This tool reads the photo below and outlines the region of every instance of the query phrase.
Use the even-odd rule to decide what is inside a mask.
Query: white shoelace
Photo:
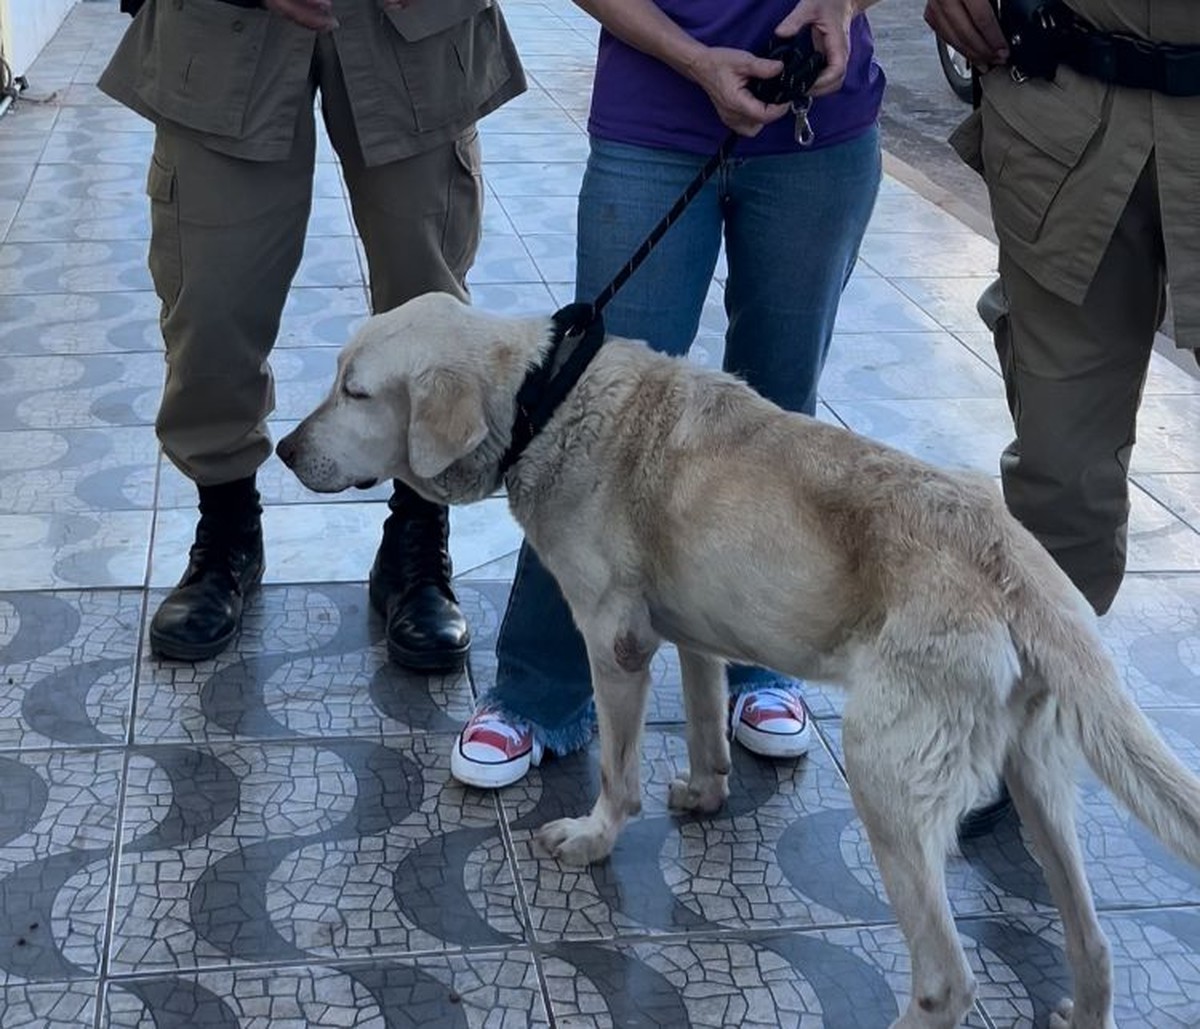
[[[530,738],[531,748],[531,760],[534,765],[540,764],[543,749],[535,734],[530,731],[526,723],[511,720],[496,708],[488,707],[477,711],[464,732],[464,737],[469,737],[473,729],[480,727],[493,731],[516,744],[520,745],[527,734]]]
[[[494,731],[515,743],[519,743],[527,731],[522,724],[518,724],[506,718],[498,709],[492,708],[478,710],[470,721],[467,734],[477,727],[485,728]]]
[[[777,711],[788,718],[793,717],[792,707],[789,703],[795,692],[793,688],[769,686],[745,691],[737,696],[731,722],[736,725],[740,722],[746,705],[753,698],[756,702],[756,706],[765,711]],[[805,720],[807,715],[802,715],[801,721]]]

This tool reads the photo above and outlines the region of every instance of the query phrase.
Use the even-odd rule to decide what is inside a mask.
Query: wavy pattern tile
[[[453,517],[458,590],[476,636],[469,675],[426,678],[391,667],[364,585],[387,492],[313,498],[273,461],[261,473],[267,516],[268,585],[251,601],[237,646],[197,666],[156,661],[146,647],[146,620],[180,568],[195,498],[188,483],[159,455],[152,426],[162,374],[157,305],[145,267],[147,123],[103,100],[92,85],[126,20],[107,2],[77,5],[31,76],[57,91],[52,103],[18,102],[0,122],[0,1018],[3,1029],[241,1029],[448,1027],[880,1027],[907,1005],[908,958],[850,799],[841,758],[841,695],[809,683],[820,739],[806,760],[773,764],[737,750],[729,806],[713,818],[676,818],[665,809],[666,782],[685,760],[677,658],[668,647],[656,657],[643,766],[645,808],[602,866],[564,869],[535,849],[531,834],[545,819],[584,810],[599,786],[596,750],[546,762],[519,785],[493,797],[452,783],[447,760],[455,733],[495,674],[494,642],[505,606],[518,536],[497,498]],[[993,473],[1009,428],[994,360],[972,307],[995,257],[989,245],[898,181],[889,179],[840,313],[820,414],[939,461]],[[485,121],[486,236],[471,282],[475,302],[502,313],[545,313],[572,295],[574,196],[587,150],[584,125],[595,28],[572,4],[504,0],[531,76],[531,92]],[[1200,591],[1196,376],[1156,358],[1136,456],[1129,579],[1102,630],[1128,687],[1189,765],[1200,767]],[[1118,1025],[1151,1029],[1200,1025],[1200,875],[1170,856],[1088,777],[1080,783],[1079,827],[1102,920],[1113,944]],[[949,894],[980,988],[969,1026],[1002,1029],[1041,1025],[1068,987],[1059,922],[1018,826],[1008,822],[950,859]],[[279,399],[273,430],[284,432],[325,390],[337,349],[367,314],[367,292],[338,169],[322,140],[309,242],[273,360]],[[710,294],[692,360],[719,365],[724,328],[721,270]],[[314,552],[313,541],[336,534],[346,546]],[[951,268],[937,265],[936,251],[968,256]]]

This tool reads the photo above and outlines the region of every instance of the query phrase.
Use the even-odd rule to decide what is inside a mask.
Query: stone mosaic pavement
[[[599,784],[595,751],[548,762],[520,785],[493,796],[457,786],[447,775],[450,741],[493,672],[492,647],[520,539],[499,498],[453,513],[457,583],[476,635],[470,676],[424,679],[389,667],[363,583],[384,514],[380,493],[318,499],[273,461],[263,469],[269,573],[235,649],[195,667],[154,661],[144,643],[148,615],[179,572],[193,522],[188,484],[158,455],[152,424],[163,369],[146,259],[149,126],[101,97],[93,84],[126,21],[108,1],[79,4],[29,74],[31,89],[0,121],[0,1021],[4,1029],[481,1026],[885,1026],[906,1003],[907,959],[846,788],[840,756],[839,698],[812,686],[820,742],[803,761],[772,763],[737,752],[730,806],[716,818],[678,819],[665,811],[666,782],[684,758],[677,670],[670,653],[660,655],[644,762],[646,808],[604,866],[564,869],[532,848],[531,831],[546,819],[583,810]],[[1000,379],[972,303],[994,268],[994,247],[910,187],[893,164],[844,302],[820,414],[938,462],[992,473],[1009,432]],[[574,200],[584,161],[593,25],[566,0],[507,0],[506,10],[531,77],[531,91],[483,123],[488,226],[471,282],[476,303],[497,311],[547,312],[571,298]],[[1131,575],[1103,631],[1131,691],[1193,768],[1200,755],[1200,380],[1156,356],[1135,454]],[[1097,899],[1115,950],[1118,1024],[1158,1028],[1200,1026],[1200,873],[1173,860],[1091,780],[1083,780],[1081,829]],[[1039,1026],[1067,987],[1059,923],[1017,828],[1007,824],[950,861],[952,902],[981,987],[971,1026]],[[337,348],[367,311],[362,266],[336,164],[323,147],[308,245],[275,356],[279,433],[304,413],[329,381]],[[719,362],[723,317],[718,279],[692,359]]]

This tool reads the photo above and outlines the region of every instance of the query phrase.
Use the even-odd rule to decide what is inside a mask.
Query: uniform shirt
[[[981,152],[968,131],[957,134],[956,145],[967,159],[980,158],[987,171],[997,235],[1010,254],[1048,288],[1074,304],[1081,304],[1146,161],[1153,160],[1157,177],[1167,270],[1175,319],[1176,341],[1180,347],[1200,348],[1200,97],[1172,97],[1149,91],[1110,86],[1062,67],[1053,82],[1033,79],[1017,84],[1005,69],[995,69],[982,77],[984,118],[1000,118],[1004,131],[983,132]],[[1103,31],[1130,33],[1157,42],[1200,44],[1200,7],[1195,0],[1068,0],[1078,14]]]
[[[703,89],[665,64],[601,30],[589,123],[591,135],[615,142],[712,155],[728,133]],[[815,99],[808,119],[816,135],[811,146],[827,146],[854,138],[872,126],[877,118],[886,78],[874,59],[872,34],[864,15],[852,21],[850,59],[844,84],[837,94]],[[795,8],[795,0],[655,0],[658,6],[688,34],[702,43],[764,53],[775,26]],[[740,141],[738,154],[777,154],[797,151],[794,117],[786,116],[763,129],[757,136]]]
[[[282,160],[289,155],[300,105],[312,103],[310,82],[316,34],[266,9],[241,7],[215,0],[147,0],[121,41],[98,84],[104,92],[148,118],[194,134],[209,148],[248,160]],[[477,119],[524,90],[526,82],[512,41],[494,0],[425,0],[408,8],[384,7],[375,0],[333,0],[333,12],[340,24],[333,34],[364,160],[369,167],[424,152],[460,135]]]

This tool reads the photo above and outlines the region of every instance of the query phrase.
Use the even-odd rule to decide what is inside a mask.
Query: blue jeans
[[[812,414],[816,409],[818,379],[829,347],[841,292],[853,269],[882,176],[878,131],[874,129],[841,145],[784,155],[730,160],[709,181],[603,313],[609,334],[645,340],[658,351],[683,356],[695,337],[724,234],[728,271],[724,298],[728,321],[723,364],[765,397],[787,409]],[[484,699],[532,725],[542,743],[561,754],[585,746],[592,732],[591,684],[585,646],[556,584],[526,544],[522,549],[497,648],[497,683]],[[617,144],[593,138],[578,205],[577,299],[590,301],[604,288],[703,165],[705,158],[691,154]],[[782,681],[780,674],[764,669],[733,665],[729,670],[730,688],[738,692]]]

